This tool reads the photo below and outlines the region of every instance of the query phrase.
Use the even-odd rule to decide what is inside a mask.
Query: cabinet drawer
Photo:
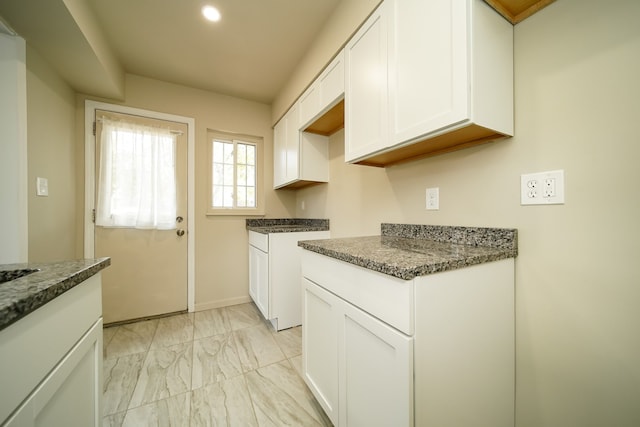
[[[269,249],[269,238],[268,234],[264,234],[252,231],[249,231],[249,244],[263,251],[268,253]]]
[[[414,335],[414,280],[404,280],[373,271],[303,249],[302,273],[304,277],[375,317],[408,335]]]

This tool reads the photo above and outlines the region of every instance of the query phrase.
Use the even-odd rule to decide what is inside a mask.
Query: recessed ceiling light
[[[221,16],[220,12],[215,7],[210,5],[207,5],[202,8],[202,13],[204,17],[208,20],[213,22],[217,22],[220,20]]]

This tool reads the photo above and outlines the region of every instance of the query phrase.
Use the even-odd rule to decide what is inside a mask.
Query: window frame
[[[207,132],[207,163],[208,167],[207,182],[207,203],[206,216],[221,215],[264,216],[264,193],[263,189],[264,175],[263,159],[264,145],[264,141],[262,137],[218,131],[209,129]],[[256,150],[255,178],[256,178],[256,207],[242,207],[222,208],[213,206],[213,170],[214,140],[227,140],[239,143],[251,144],[255,146]],[[235,195],[237,191],[237,179],[234,179],[234,206],[235,204]],[[237,159],[234,154],[234,171],[237,167]]]

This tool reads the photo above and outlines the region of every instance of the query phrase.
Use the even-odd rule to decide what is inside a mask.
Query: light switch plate
[[[37,177],[36,188],[37,192],[37,196],[48,196],[48,179],[39,177]]]

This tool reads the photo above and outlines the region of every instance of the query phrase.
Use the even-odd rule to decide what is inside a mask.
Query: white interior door
[[[139,124],[169,128],[176,134],[175,164],[177,213],[175,227],[168,230],[131,228],[127,227],[95,227],[95,257],[111,257],[111,267],[103,271],[103,313],[105,323],[134,319],[187,310],[187,278],[188,274],[187,237],[188,225],[187,204],[187,124],[171,122],[132,115],[96,110],[96,195],[101,194],[98,190],[99,185],[101,140],[102,125],[101,118],[131,122]]]

